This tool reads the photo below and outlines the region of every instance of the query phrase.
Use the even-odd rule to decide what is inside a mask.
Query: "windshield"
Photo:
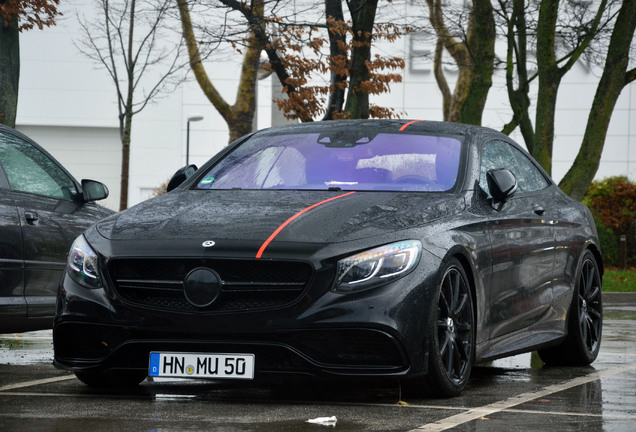
[[[352,132],[330,136],[317,133],[256,135],[237,147],[207,172],[197,185],[197,189],[319,189],[413,191],[445,191],[451,189],[456,182],[459,169],[461,143],[457,138],[426,135],[413,135],[402,133],[379,133],[375,135]]]

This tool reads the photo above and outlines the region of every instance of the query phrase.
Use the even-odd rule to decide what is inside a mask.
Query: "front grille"
[[[301,296],[313,273],[313,267],[308,262],[253,260],[198,259],[112,259],[108,265],[108,273],[118,295],[126,301],[142,306],[160,309],[183,311],[218,311],[227,312],[277,308],[293,303]],[[186,299],[183,289],[183,280],[190,271],[202,267],[212,269],[219,275],[222,281],[221,293],[218,300],[208,307],[202,308],[194,306]]]

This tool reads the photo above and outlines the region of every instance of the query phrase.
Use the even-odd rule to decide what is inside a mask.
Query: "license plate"
[[[149,371],[148,375],[152,377],[183,377],[219,379],[228,378],[237,379],[253,379],[255,355],[251,354],[219,354],[197,353],[153,352],[150,354]]]

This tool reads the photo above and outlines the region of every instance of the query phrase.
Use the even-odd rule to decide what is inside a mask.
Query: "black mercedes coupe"
[[[595,224],[587,208],[564,194],[534,160],[508,137],[489,128],[440,122],[393,120],[358,120],[302,124],[259,131],[235,141],[199,169],[191,165],[178,171],[169,184],[169,192],[101,221],[77,238],[69,254],[66,274],[60,286],[54,330],[54,365],[73,371],[82,382],[95,386],[138,384],[148,376],[243,380],[294,377],[399,379],[414,392],[443,397],[458,395],[465,388],[474,363],[536,350],[545,363],[555,365],[587,365],[594,361],[599,351],[602,327],[601,283],[603,270]]]

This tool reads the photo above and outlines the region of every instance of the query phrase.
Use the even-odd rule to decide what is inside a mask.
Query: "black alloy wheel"
[[[579,317],[579,326],[583,343],[588,352],[597,352],[600,345],[602,326],[601,285],[597,268],[595,263],[590,259],[586,259],[583,266],[579,279],[578,301]]]
[[[602,333],[602,288],[601,277],[595,257],[588,249],[584,254],[581,265],[576,277],[575,290],[570,308],[568,320],[568,335],[561,345],[549,349],[539,350],[539,355],[545,363],[553,365],[568,365],[575,366],[588,365],[596,359],[600,348]]]
[[[429,372],[421,381],[416,379],[410,382],[407,388],[424,395],[438,397],[450,397],[459,395],[466,386],[471,372],[474,360],[475,340],[475,319],[472,295],[467,277],[460,262],[452,257],[441,271],[441,276],[436,295],[437,302],[430,308],[431,321],[427,338],[429,342]]]
[[[440,291],[439,306],[439,314],[437,319],[438,343],[439,356],[443,364],[447,378],[456,385],[463,385],[468,377],[472,364],[474,324],[471,297],[467,282],[465,277],[459,267],[450,267],[444,277]]]

